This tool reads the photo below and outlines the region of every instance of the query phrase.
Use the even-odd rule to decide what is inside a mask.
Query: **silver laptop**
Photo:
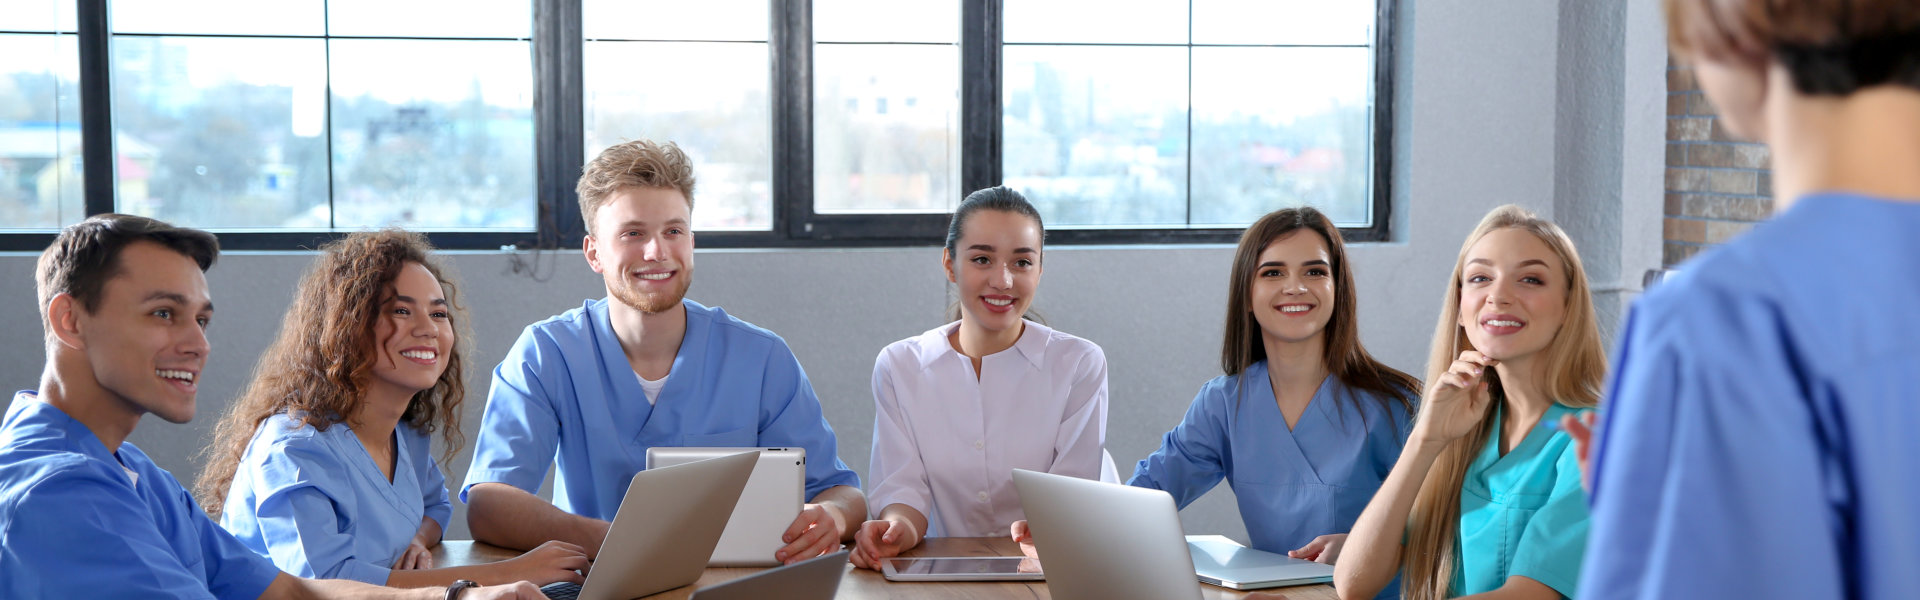
[[[758,458],[754,452],[740,452],[734,455],[690,464],[642,471],[634,476],[584,583],[575,592],[567,583],[545,586],[541,590],[551,598],[576,597],[582,600],[629,600],[697,582],[705,570],[707,557],[717,542]]]
[[[1331,582],[1334,571],[1333,566],[1246,547],[1222,535],[1187,536],[1187,543],[1200,581],[1222,587],[1239,590],[1252,590],[1277,587]]]
[[[847,570],[849,551],[841,551],[788,565],[762,571],[749,576],[699,589],[688,600],[762,600],[774,598],[785,600],[831,600],[835,595],[842,577]]]
[[[651,447],[647,453],[646,464],[648,469],[677,465],[745,452],[757,452],[758,459],[751,475],[708,562],[708,566],[721,567],[765,566],[780,565],[774,554],[784,545],[782,537],[803,506],[806,456],[802,448],[739,448]]]
[[[1024,470],[1014,469],[1012,474],[1044,571],[1051,597],[1056,600],[1196,600],[1203,597],[1172,497],[1165,492]]]

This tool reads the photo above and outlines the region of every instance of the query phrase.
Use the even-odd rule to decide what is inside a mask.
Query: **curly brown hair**
[[[213,442],[201,454],[210,460],[194,486],[204,510],[218,518],[243,456],[258,426],[272,416],[284,413],[302,415],[296,419],[321,431],[350,417],[363,399],[374,368],[375,328],[382,303],[392,294],[390,287],[407,263],[419,263],[437,278],[446,296],[457,337],[447,366],[433,387],[415,394],[402,417],[403,422],[425,432],[440,431],[444,445],[443,464],[457,454],[464,442],[460,426],[460,406],[464,399],[464,372],[470,337],[465,330],[466,314],[454,286],[431,255],[433,248],[423,235],[397,229],[358,233],[322,246],[320,257],[302,279],[279,334],[255,368],[252,381],[216,425]]]

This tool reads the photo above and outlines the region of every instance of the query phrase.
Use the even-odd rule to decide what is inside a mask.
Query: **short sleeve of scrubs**
[[[555,385],[542,379],[544,373],[552,371],[551,363],[564,371],[565,362],[558,347],[530,326],[521,335],[494,371],[480,430],[475,443],[475,454],[460,493],[461,501],[467,501],[467,490],[477,483],[503,483],[531,493],[537,493],[558,450],[560,421],[553,407],[553,393],[570,385]]]

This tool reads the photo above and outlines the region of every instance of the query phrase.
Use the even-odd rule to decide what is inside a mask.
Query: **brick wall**
[[[1761,144],[1737,141],[1727,132],[1707,98],[1700,92],[1691,67],[1669,63],[1667,73],[1667,115],[1663,265],[1670,267],[1746,231],[1772,213],[1772,190],[1768,148]]]

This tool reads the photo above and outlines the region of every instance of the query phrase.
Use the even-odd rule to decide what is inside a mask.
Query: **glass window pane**
[[[0,10],[0,30],[34,32],[77,32],[76,17],[76,2],[72,0],[7,0],[6,10]]]
[[[328,34],[338,36],[525,38],[531,38],[532,7],[528,0],[328,0],[325,7],[329,13]]]
[[[325,42],[317,39],[269,39],[118,37],[114,39],[112,120],[116,130],[117,210],[202,228],[324,228],[327,223],[327,174],[325,130]]]
[[[1004,52],[1003,172],[1005,184],[1023,192],[1039,207],[1049,226],[1185,226],[1187,222],[1187,47],[1008,46]]]
[[[703,0],[696,2],[680,0],[585,0],[582,4],[584,36],[588,39],[613,39],[679,41],[767,41],[769,33],[768,14],[770,3],[766,0]]]
[[[960,32],[960,3],[953,0],[924,0],[913,2],[902,0],[814,0],[814,25],[815,42],[902,42],[957,43]]]
[[[959,58],[956,46],[860,44],[856,45],[818,45],[815,50],[814,155],[816,212],[948,212],[959,202],[958,108]]]
[[[1200,44],[1368,45],[1373,43],[1372,29],[1377,0],[1193,0],[1193,42]]]
[[[109,3],[113,31],[123,33],[222,34],[245,35],[324,35],[323,0],[114,0]]]
[[[707,42],[586,42],[583,55],[584,107],[586,156],[589,160],[608,146],[635,138],[677,143],[694,163],[696,181],[693,217],[695,230],[770,230],[772,213],[770,79],[767,45],[760,43]],[[645,76],[635,75],[642,65]]]
[[[1371,134],[1369,91],[1372,75],[1368,48],[1197,48],[1193,49],[1192,220],[1195,225],[1242,226],[1277,208],[1307,204],[1321,209],[1342,226],[1369,226],[1369,199]]]
[[[1189,8],[1187,3],[1164,0],[1005,0],[1003,40],[1008,43],[1117,43],[1140,44],[1187,44]]]
[[[0,63],[0,230],[52,229],[77,221],[84,215],[79,104],[77,41],[74,35],[0,35],[0,56],[12,57]]]
[[[522,41],[335,40],[331,45],[334,207],[333,226],[342,229],[389,226],[442,230],[534,230],[535,199],[531,43]]]

